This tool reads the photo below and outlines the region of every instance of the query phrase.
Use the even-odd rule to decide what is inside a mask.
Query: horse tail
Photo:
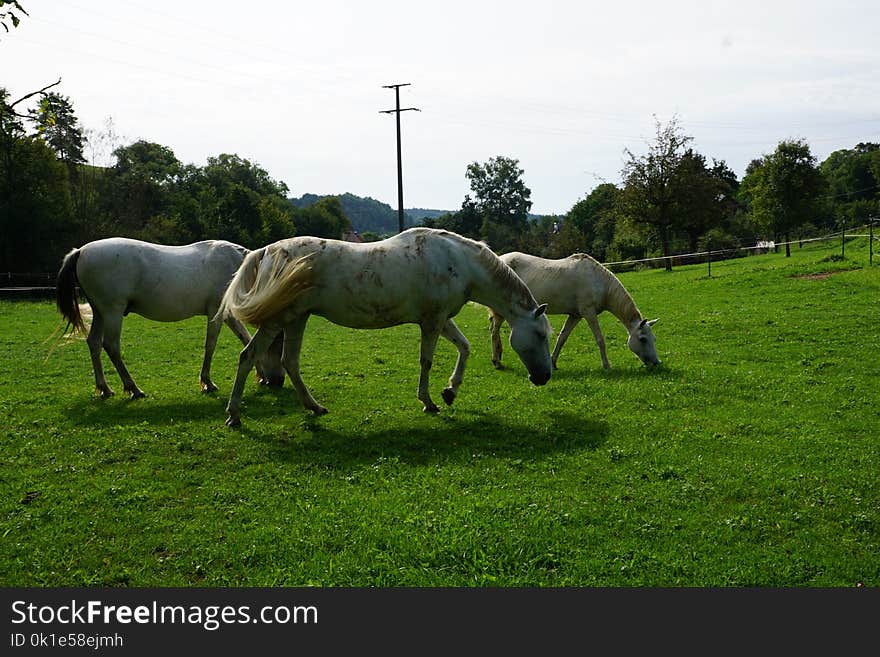
[[[283,248],[265,248],[251,252],[246,256],[224,295],[220,311],[226,316],[231,314],[241,321],[257,326],[261,325],[292,303],[302,294],[313,286],[313,275],[314,253],[291,261]]]
[[[67,320],[68,327],[72,326],[74,333],[85,333],[87,329],[81,311],[76,289],[77,281],[76,267],[82,250],[74,248],[64,258],[57,277],[56,292],[56,305],[63,318]]]

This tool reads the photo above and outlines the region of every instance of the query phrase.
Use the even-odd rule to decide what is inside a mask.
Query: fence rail
[[[662,266],[668,259],[679,265],[707,263],[711,274],[711,264],[718,261],[750,254],[762,254],[785,246],[840,239],[843,245],[847,240],[859,238],[868,238],[870,243],[869,263],[873,265],[873,241],[880,241],[880,237],[874,236],[873,226],[866,226],[855,230],[869,229],[869,233],[862,234],[857,232],[850,233],[841,231],[820,237],[793,240],[789,242],[760,242],[754,246],[711,250],[688,253],[672,254],[665,256],[601,263],[615,272],[631,271],[645,266],[655,268]],[[0,298],[50,298],[55,296],[57,274],[42,272],[21,273],[13,272],[0,272]]]

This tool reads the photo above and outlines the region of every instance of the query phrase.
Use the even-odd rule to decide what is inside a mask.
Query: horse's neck
[[[630,332],[641,322],[642,318],[641,314],[631,296],[617,278],[609,271],[606,276],[606,290],[605,297],[606,309],[614,315],[627,329]]]
[[[474,301],[499,312],[503,316],[508,318],[520,316],[534,309],[535,303],[531,294],[526,286],[516,274],[499,259],[494,259],[481,253],[479,258],[473,261],[475,266],[472,281],[470,298]]]

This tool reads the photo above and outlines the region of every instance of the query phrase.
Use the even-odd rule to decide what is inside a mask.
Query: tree
[[[472,205],[482,218],[481,234],[495,250],[503,250],[514,246],[527,227],[528,215],[532,204],[530,198],[531,193],[522,180],[523,171],[519,166],[518,160],[502,156],[496,156],[483,165],[475,162],[467,166],[466,177],[469,181],[474,197],[466,196],[462,208]]]
[[[9,31],[8,20],[11,24],[13,28],[17,28],[20,23],[20,17],[16,12],[26,15],[29,15],[17,0],[0,0],[0,23],[7,34]]]
[[[466,196],[459,211],[444,214],[436,218],[428,218],[422,224],[427,227],[447,230],[472,239],[480,239],[483,222],[483,217],[470,197]]]
[[[65,235],[69,230],[69,195],[65,169],[42,139],[27,134],[24,123],[31,118],[15,108],[25,100],[44,93],[56,83],[11,102],[7,90],[0,88],[0,271],[36,271],[55,268],[59,259]]]
[[[346,231],[351,230],[351,225],[343,209],[341,202],[337,196],[323,198],[307,208],[296,209],[293,220],[297,236],[306,235],[332,239],[341,239]]]
[[[116,163],[106,171],[100,182],[100,189],[105,219],[113,228],[113,233],[140,238],[152,218],[159,216],[168,216],[171,209],[171,185],[180,178],[183,166],[169,147],[139,139],[131,145],[117,148],[114,152]]]
[[[72,174],[75,170],[75,165],[86,162],[83,153],[84,139],[82,130],[78,124],[78,120],[68,97],[54,92],[43,94],[36,109],[31,111],[31,115],[37,127],[37,132],[56,153],[61,161],[65,163]]]
[[[819,167],[828,185],[829,205],[829,216],[834,216],[839,221],[846,221],[850,223],[860,223],[877,214],[880,209],[878,198],[880,191],[880,170],[875,171],[874,162],[880,163],[880,144],[872,143],[859,143],[852,149],[843,149],[831,153]]]
[[[748,184],[744,181],[751,203],[751,211],[757,224],[773,233],[775,239],[782,235],[786,246],[786,256],[790,256],[790,236],[793,231],[816,216],[820,205],[820,195],[824,187],[824,180],[807,143],[802,140],[786,140],[779,143],[774,153],[752,163],[747,171]]]
[[[675,116],[664,127],[655,117],[656,136],[646,155],[637,156],[626,148],[625,153],[629,159],[623,167],[624,191],[621,204],[626,214],[635,222],[648,225],[656,234],[659,240],[667,271],[672,271],[671,246],[672,232],[676,219],[676,194],[680,191],[675,182],[687,145],[693,138],[684,134]]]
[[[569,225],[581,235],[585,245],[582,249],[601,262],[606,258],[608,248],[613,241],[616,224],[621,191],[616,185],[609,183],[603,183],[594,188],[587,197],[579,201],[574,205],[566,216],[560,233],[564,235],[569,232]]]
[[[282,182],[273,180],[265,169],[236,154],[222,154],[208,158],[208,162],[199,175],[198,193],[202,231],[205,237],[229,240],[251,248],[263,246],[266,236],[282,234],[289,237],[292,233],[293,208],[286,198],[288,187]]]
[[[692,253],[697,251],[702,237],[712,230],[716,235],[735,209],[731,202],[737,183],[735,174],[722,162],[714,161],[712,168],[707,165],[705,157],[691,149],[687,149],[683,155],[674,177],[675,217],[675,225],[687,235],[689,248]]]

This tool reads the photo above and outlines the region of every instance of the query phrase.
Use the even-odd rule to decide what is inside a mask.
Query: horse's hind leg
[[[101,358],[103,345],[103,327],[104,323],[103,316],[97,311],[93,309],[93,316],[90,329],[86,341],[89,348],[94,373],[96,392],[104,399],[114,395],[114,391],[108,385],[103,371],[103,367]]]
[[[467,359],[470,353],[470,347],[468,341],[451,319],[446,322],[443,328],[441,335],[454,344],[458,351],[458,357],[447,388],[442,391],[442,398],[447,405],[451,405],[455,400],[459,386],[462,382]]]
[[[114,315],[108,317],[104,316],[104,325],[103,344],[104,348],[114,365],[123,383],[124,390],[130,393],[132,399],[145,397],[145,393],[137,386],[128,371],[122,359],[120,344],[122,321],[122,314]]]
[[[240,426],[240,406],[246,380],[257,358],[262,357],[276,336],[280,329],[266,326],[258,329],[239,355],[239,362],[233,387],[227,407],[227,416],[226,425],[232,427]]]
[[[300,367],[300,356],[303,336],[308,318],[306,315],[285,326],[282,359],[283,366],[287,372],[304,408],[311,411],[316,415],[322,415],[328,412],[326,408],[318,404],[301,378]]]
[[[559,335],[551,357],[552,366],[555,370],[557,367],[557,361],[563,346],[581,318],[577,315],[568,315],[563,327]]]
[[[504,322],[504,318],[493,311],[490,311],[490,329],[492,345],[492,360],[493,366],[497,369],[502,369],[501,358],[503,348],[500,333],[500,329]]]

